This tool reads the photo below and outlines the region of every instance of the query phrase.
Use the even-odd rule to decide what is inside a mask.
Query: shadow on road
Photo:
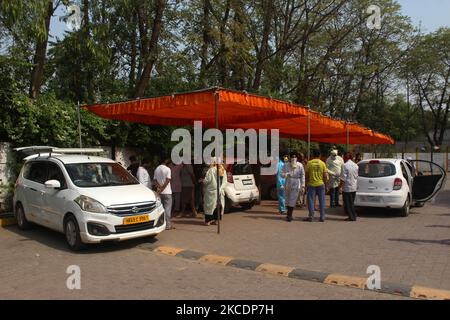
[[[432,240],[414,239],[387,239],[390,241],[394,241],[405,242],[413,244],[433,244],[450,245],[450,239],[436,240]]]
[[[450,228],[450,225],[429,225],[427,226],[424,227],[440,228]]]
[[[83,250],[76,252],[71,251],[67,246],[65,238],[63,234],[41,226],[35,225],[32,229],[24,231],[17,228],[17,226],[11,226],[3,228],[8,231],[17,234],[25,239],[18,240],[22,242],[34,241],[57,250],[67,252],[71,252],[77,254],[92,254],[124,250],[133,248],[144,243],[154,243],[158,241],[156,238],[151,238],[147,237],[128,240],[120,242],[111,242],[96,244],[88,244]]]

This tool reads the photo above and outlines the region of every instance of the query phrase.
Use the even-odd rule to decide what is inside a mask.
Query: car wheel
[[[27,230],[31,228],[32,227],[31,223],[27,220],[22,206],[21,204],[18,204],[16,207],[15,217],[17,221],[18,228],[22,230]]]
[[[269,191],[269,196],[271,200],[277,200],[278,198],[278,193],[277,188],[276,186],[272,186]]]
[[[407,200],[406,200],[404,205],[400,212],[400,216],[402,217],[406,217],[409,216],[410,208],[411,204],[410,201],[410,197],[408,194]]]
[[[71,216],[68,216],[65,222],[64,229],[65,237],[69,248],[73,251],[78,251],[84,248],[84,245],[81,239],[79,227],[77,221],[74,216],[70,215]]]
[[[229,213],[231,210],[232,205],[231,200],[227,197],[225,197],[225,200],[224,213]]]

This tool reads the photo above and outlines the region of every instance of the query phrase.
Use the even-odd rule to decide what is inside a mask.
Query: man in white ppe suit
[[[297,198],[301,189],[304,191],[305,183],[305,173],[303,165],[297,161],[297,153],[291,153],[290,160],[289,162],[285,164],[282,170],[282,177],[286,179],[285,184],[286,199],[287,213],[287,217],[286,219],[289,223],[293,218],[293,211],[296,205]]]

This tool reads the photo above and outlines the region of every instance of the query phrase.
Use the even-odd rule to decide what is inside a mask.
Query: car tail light
[[[396,178],[394,181],[393,191],[394,190],[400,190],[402,186],[402,180],[400,178]]]
[[[232,172],[227,172],[227,181],[230,183],[234,183],[233,179],[233,175]]]

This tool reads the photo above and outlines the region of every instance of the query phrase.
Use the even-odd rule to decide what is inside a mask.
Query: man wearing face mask
[[[279,213],[282,215],[286,214],[285,193],[285,179],[282,175],[282,171],[284,167],[288,162],[290,158],[286,155],[281,159],[279,159],[277,169],[277,185],[276,183],[277,188],[279,207]]]
[[[327,170],[329,177],[330,202],[330,207],[340,207],[339,200],[339,192],[340,180],[341,170],[344,164],[343,158],[339,156],[337,149],[332,148],[329,156],[326,162]]]
[[[297,161],[297,157],[296,153],[291,153],[290,162],[285,164],[282,171],[282,177],[286,179],[285,184],[286,196],[287,214],[287,218],[286,218],[288,222],[292,221],[293,217],[293,211],[295,207],[298,196],[301,189],[302,189],[304,193],[305,179],[305,173],[303,165]]]

